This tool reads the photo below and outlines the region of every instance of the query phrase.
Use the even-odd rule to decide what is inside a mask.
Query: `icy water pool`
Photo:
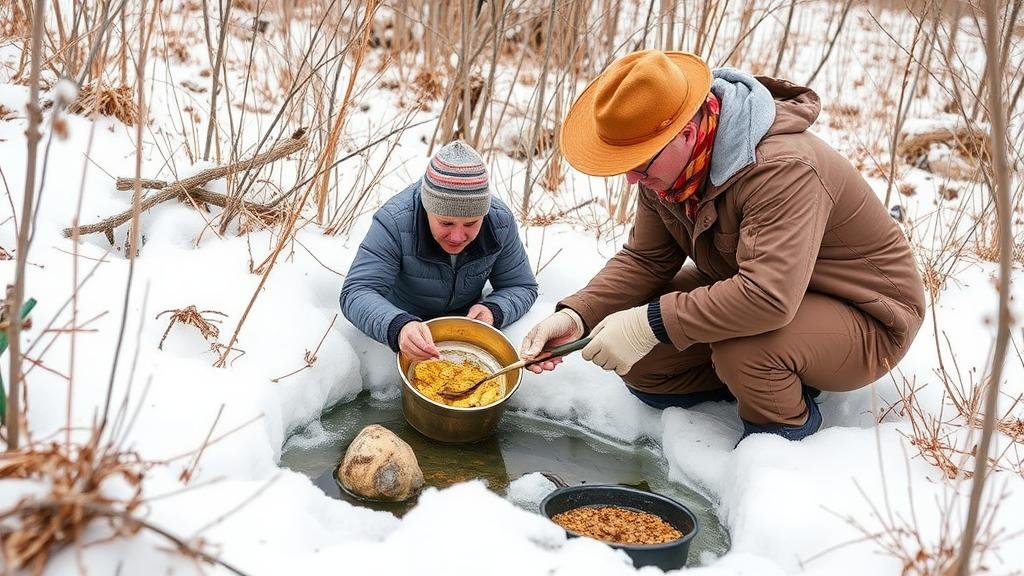
[[[719,557],[729,549],[728,534],[715,515],[712,503],[693,489],[667,479],[667,465],[655,445],[627,445],[600,438],[578,429],[520,413],[506,412],[493,436],[477,444],[453,446],[439,444],[421,435],[404,421],[399,400],[377,401],[364,392],[354,400],[337,406],[324,413],[318,421],[290,436],[282,452],[281,465],[309,476],[327,495],[356,504],[403,515],[415,502],[397,503],[369,502],[356,500],[340,489],[332,475],[347,446],[364,426],[376,423],[388,428],[412,446],[424,474],[426,485],[441,488],[475,478],[483,479],[491,490],[505,497],[510,481],[534,472],[548,472],[556,474],[569,484],[623,484],[664,494],[682,502],[699,517],[700,531],[690,546],[688,565],[695,566],[707,552]]]

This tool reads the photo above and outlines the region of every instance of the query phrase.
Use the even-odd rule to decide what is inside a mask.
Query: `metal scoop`
[[[591,341],[593,337],[585,337],[543,352],[537,357],[530,360],[520,359],[481,379],[469,387],[461,390],[448,390],[447,385],[437,393],[443,397],[449,399],[459,399],[469,395],[484,382],[505,374],[511,371],[555,358],[561,357],[585,347]]]

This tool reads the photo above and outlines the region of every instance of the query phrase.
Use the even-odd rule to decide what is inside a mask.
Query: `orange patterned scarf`
[[[695,145],[689,161],[677,179],[669,190],[658,192],[660,198],[666,201],[676,203],[686,201],[685,205],[687,217],[694,221],[700,194],[696,194],[701,188],[710,170],[711,155],[719,118],[720,106],[718,99],[713,93],[709,93],[702,109],[703,113],[698,128]]]

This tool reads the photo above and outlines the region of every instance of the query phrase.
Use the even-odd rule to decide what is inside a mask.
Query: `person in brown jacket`
[[[546,348],[582,337],[589,330],[594,340],[581,351],[585,359],[622,376],[631,392],[648,404],[660,408],[736,398],[745,436],[765,432],[797,441],[819,430],[822,418],[814,400],[820,391],[841,392],[860,388],[880,378],[905,355],[921,324],[924,311],[924,287],[908,242],[864,179],[846,158],[807,130],[821,111],[818,96],[808,88],[727,68],[711,71],[703,60],[691,53],[644,50],[617,59],[586,88],[569,111],[560,134],[561,153],[578,171],[595,176],[625,175],[630,183],[639,183],[635,221],[626,243],[585,288],[559,302],[556,312],[532,328],[522,344],[523,357],[532,358]],[[534,372],[553,369],[558,359],[534,365]]]

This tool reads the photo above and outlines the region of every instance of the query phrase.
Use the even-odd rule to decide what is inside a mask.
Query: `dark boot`
[[[627,385],[627,390],[646,404],[658,409],[665,409],[671,407],[689,408],[705,402],[718,401],[736,402],[736,397],[725,387],[712,390],[683,394],[654,394],[643,392]]]
[[[804,399],[808,409],[808,419],[802,426],[796,426],[777,424],[754,424],[743,420],[744,431],[740,441],[752,434],[765,433],[778,435],[790,440],[800,440],[816,432],[820,429],[822,422],[820,410],[810,394],[805,391]]]

